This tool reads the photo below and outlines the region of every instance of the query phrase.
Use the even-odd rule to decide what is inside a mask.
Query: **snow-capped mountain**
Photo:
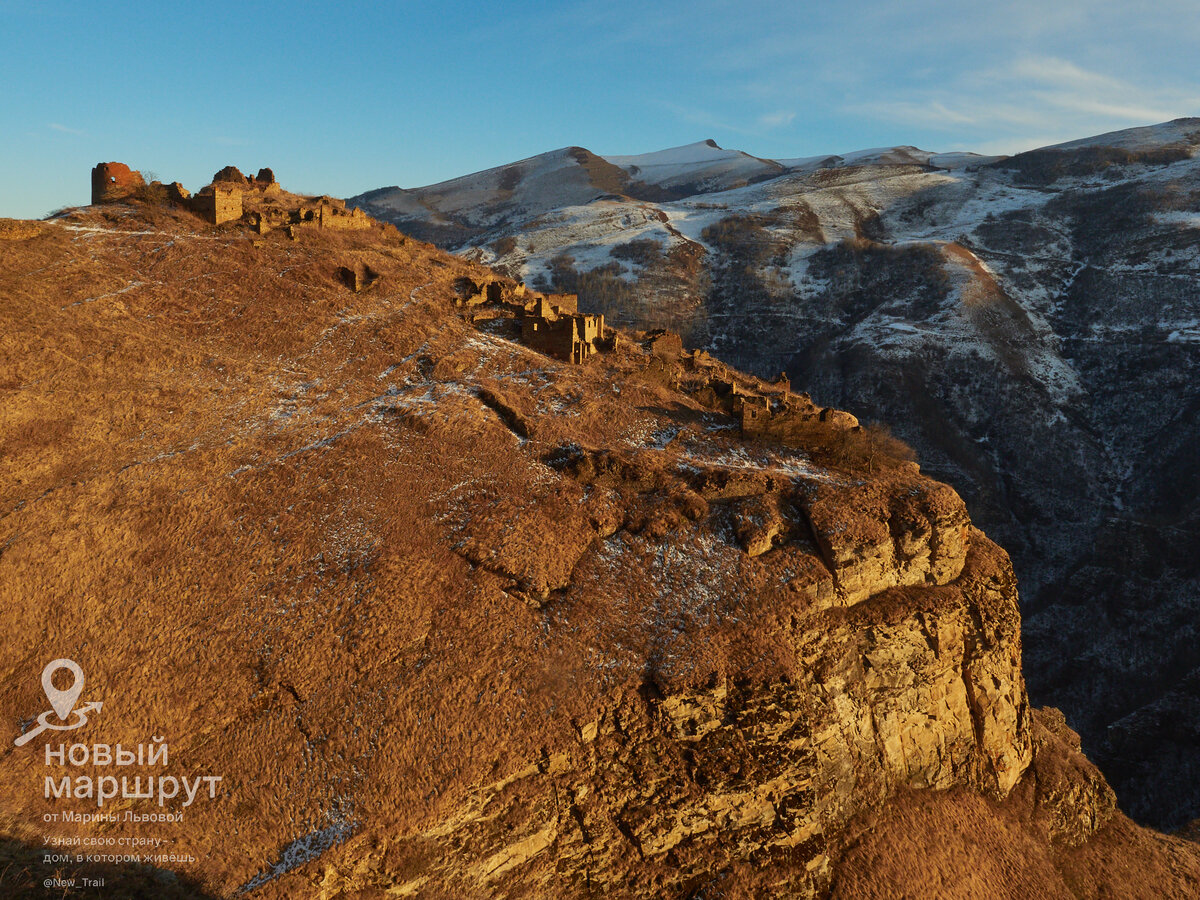
[[[838,155],[776,160],[759,158],[740,151],[721,148],[712,139],[646,154],[602,157],[580,147],[567,147],[420,189],[382,188],[351,199],[413,233],[455,247],[486,244],[489,240],[502,239],[519,228],[523,234],[540,228],[540,218],[567,210],[598,205],[598,209],[625,208],[644,210],[703,195],[720,194],[767,182],[790,183],[788,176],[805,176],[824,170],[847,167],[912,165],[948,170],[960,169],[998,159],[969,153],[934,154],[914,147],[879,148]]]
[[[819,400],[889,424],[919,449],[924,466],[964,494],[975,520],[1012,552],[1024,602],[1027,675],[1034,700],[1061,706],[1134,814],[1162,826],[1200,815],[1200,457],[1200,119],[1181,120],[1078,140],[1005,158],[894,147],[804,159],[763,159],[707,141],[645,155],[603,157],[572,147],[422,189],[385,188],[352,199],[371,214],[534,284],[580,293],[580,303],[622,325],[672,328],[735,365],[769,376],[782,370]]]

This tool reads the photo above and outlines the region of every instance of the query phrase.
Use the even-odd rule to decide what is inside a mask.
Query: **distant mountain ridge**
[[[706,141],[654,153],[603,157],[571,147],[426,188],[378,190],[352,199],[376,217],[537,286],[579,292],[583,304],[618,324],[677,329],[688,343],[765,377],[783,371],[819,401],[888,423],[919,449],[924,465],[962,492],[974,518],[1011,551],[1021,583],[1030,689],[1037,701],[1061,706],[1134,815],[1162,826],[1200,817],[1200,727],[1200,660],[1195,652],[1200,628],[1200,357],[1200,119],[1192,118],[1094,136],[1002,158],[894,147],[802,159],[765,160]]]
[[[433,185],[411,189],[387,186],[348,199],[415,234],[454,248],[497,228],[508,228],[520,221],[530,222],[555,210],[606,200],[629,200],[656,203],[676,201],[702,194],[720,193],[792,174],[849,166],[908,165],[953,169],[1000,159],[968,153],[937,154],[907,146],[864,150],[846,154],[777,160],[759,158],[741,151],[724,149],[711,139],[639,155],[600,156],[582,147],[563,148]]]

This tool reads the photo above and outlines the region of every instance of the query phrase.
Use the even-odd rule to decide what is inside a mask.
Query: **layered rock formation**
[[[262,897],[636,897],[861,896],[938,877],[896,822],[918,820],[938,836],[966,817],[982,840],[974,853],[945,846],[946,865],[995,874],[944,896],[1002,896],[1011,840],[1031,851],[1026,888],[1135,896],[1139,884],[1182,897],[1200,887],[1200,849],[1129,824],[1059,718],[1031,713],[1024,686],[1016,584],[1006,554],[972,526],[961,499],[898,454],[848,452],[866,433],[831,415],[788,442],[749,439],[684,358],[655,352],[658,336],[628,334],[584,365],[564,364],[520,344],[518,322],[501,316],[473,323],[460,286],[495,278],[477,266],[397,235],[308,231],[298,240],[201,226],[183,210],[111,206],[29,228],[5,228],[0,433],[0,622],[9,638],[0,709],[15,739],[45,705],[37,675],[51,657],[76,658],[103,710],[76,739],[112,745],[167,740],[172,773],[223,777],[211,802],[115,800],[115,811],[184,813],[181,822],[151,826],[124,821],[45,824],[47,813],[96,812],[95,800],[44,796],[41,742],[0,755],[0,807],[8,842],[150,836],[167,841],[191,890]],[[169,872],[137,869],[125,884],[185,893]],[[1079,861],[1135,853],[1153,878]],[[0,873],[16,893],[42,881],[25,862]],[[349,290],[339,271],[372,271],[368,288]],[[111,772],[89,762],[66,772],[97,778]],[[897,851],[908,854],[904,872],[887,868]]]
[[[753,873],[759,881],[770,871],[774,891],[783,896],[821,896],[832,882],[837,836],[854,816],[881,806],[899,789],[967,786],[995,799],[1007,796],[1033,758],[1029,719],[1022,691],[1011,579],[1003,582],[1004,558],[979,535],[967,571],[928,606],[894,597],[851,610],[837,609],[804,624],[780,623],[768,640],[797,652],[795,676],[754,683],[730,673],[710,687],[678,689],[651,683],[577,722],[575,737],[492,783],[478,786],[433,827],[371,847],[351,844],[345,853],[366,856],[336,884],[386,886],[386,856],[422,851],[432,864],[400,888],[433,887],[461,897],[523,890],[534,896],[622,895],[681,896]]]

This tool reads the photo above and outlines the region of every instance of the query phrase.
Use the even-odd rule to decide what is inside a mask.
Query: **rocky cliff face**
[[[880,444],[864,454],[846,417],[814,418],[801,441],[745,439],[693,359],[655,355],[636,334],[585,366],[564,365],[519,344],[511,319],[480,317],[457,305],[464,282],[492,277],[477,266],[402,237],[310,232],[297,241],[204,226],[183,212],[115,208],[0,231],[4,241],[0,615],[9,643],[0,708],[15,737],[43,706],[37,672],[54,655],[77,659],[103,709],[78,740],[128,746],[165,738],[174,773],[222,775],[216,797],[184,808],[182,796],[151,808],[184,817],[152,832],[193,863],[108,874],[145,895],[216,896],[625,897],[870,896],[870,890],[994,861],[995,880],[943,896],[1003,896],[1005,858],[1013,841],[1030,852],[1024,886],[1083,898],[1138,886],[1129,872],[1087,866],[1087,854],[1140,853],[1157,896],[1192,896],[1200,885],[1200,855],[1192,845],[1139,830],[1116,812],[1110,791],[1052,713],[1031,714],[1024,684],[1016,584],[1006,554],[974,528],[959,496]],[[147,837],[148,827],[122,821],[44,825],[47,813],[95,812],[95,800],[43,797],[44,754],[10,746],[0,760],[5,846],[50,838]],[[970,857],[948,844],[946,868],[930,867],[894,823],[913,819],[942,835],[967,816],[986,839]],[[38,897],[39,868],[18,852],[0,882]],[[368,266],[379,278],[355,293],[337,275],[347,265]],[[753,377],[727,372],[743,392],[766,388]],[[68,774],[99,778],[110,771],[88,762]],[[116,811],[145,812],[143,800],[121,797]]]
[[[966,571],[929,606],[894,597],[800,621],[779,623],[774,639],[798,656],[795,676],[756,681],[728,674],[709,687],[679,689],[650,683],[578,721],[574,737],[497,781],[476,787],[430,828],[371,847],[347,848],[356,858],[353,874],[338,874],[332,884],[388,886],[387,857],[421,850],[431,864],[402,889],[434,887],[454,896],[484,896],[491,892],[566,895],[688,896],[771,871],[775,890],[787,896],[823,896],[834,878],[836,838],[854,816],[882,806],[898,789],[967,786],[987,796],[1003,799],[1020,779],[1032,757],[1029,715],[1020,687],[1019,652],[1011,582],[1003,556],[979,534]]]
[[[1198,396],[1200,197],[1196,190],[1200,120],[1191,119],[1102,136],[1005,159],[929,154],[911,148],[816,160],[780,160],[783,171],[735,152],[701,146],[613,161],[633,176],[687,193],[668,202],[602,191],[561,204],[537,182],[513,182],[530,215],[442,203],[456,181],[430,196],[427,211],[404,219],[410,229],[436,218],[441,242],[528,280],[574,291],[617,323],[671,327],[737,366],[766,377],[783,370],[818,399],[892,426],[918,449],[927,469],[957,487],[976,521],[1012,553],[1025,604],[1027,673],[1035,700],[1060,706],[1113,780],[1126,807],[1142,820],[1174,827],[1200,815],[1200,735],[1185,722],[1196,721],[1196,626],[1200,588],[1196,453]],[[368,197],[379,215],[393,215],[390,194]]]

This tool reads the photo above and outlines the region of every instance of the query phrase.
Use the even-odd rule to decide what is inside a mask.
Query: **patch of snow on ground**
[[[1200,328],[1190,328],[1186,329],[1178,329],[1171,332],[1166,339],[1169,343],[1183,344],[1200,343]]]
[[[782,448],[768,450],[756,448],[753,454],[743,445],[721,447],[697,441],[688,446],[681,454],[683,468],[700,470],[717,469],[756,471],[793,478],[816,480],[827,482],[835,480],[829,473],[813,465],[805,454],[799,451]]]
[[[1180,211],[1168,211],[1151,214],[1153,221],[1157,224],[1178,225],[1191,228],[1200,228],[1200,212]]]
[[[134,281],[119,290],[105,294],[82,299],[61,308],[66,309],[70,306],[76,306],[81,304],[94,302],[123,294],[142,286],[146,283],[138,281]]]
[[[345,841],[358,825],[340,810],[326,814],[331,823],[323,828],[317,829],[292,841],[281,852],[279,860],[272,864],[238,888],[237,894],[245,894],[266,883],[315,859],[333,847]]]

